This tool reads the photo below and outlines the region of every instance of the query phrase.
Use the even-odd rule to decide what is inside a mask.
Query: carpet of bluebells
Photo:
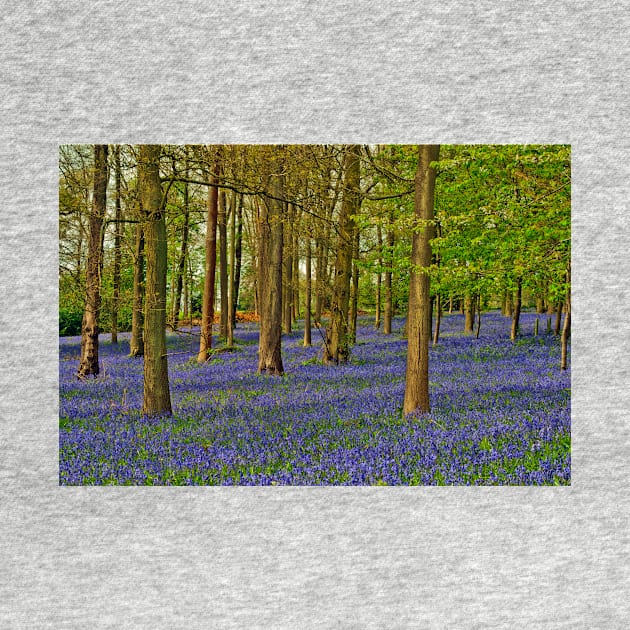
[[[196,364],[197,338],[188,330],[167,335],[173,416],[169,417],[142,417],[142,359],[128,358],[129,335],[119,335],[120,343],[112,346],[109,335],[101,334],[99,378],[80,382],[76,378],[80,349],[80,337],[60,338],[60,404],[59,471],[61,485],[121,484],[131,485],[570,485],[570,371],[559,371],[560,349],[559,339],[546,332],[546,316],[540,316],[540,335],[533,336],[535,313],[523,313],[520,339],[514,344],[509,341],[510,320],[495,312],[484,314],[479,339],[462,335],[463,317],[457,313],[443,317],[441,342],[430,350],[431,414],[402,418],[407,341],[401,335],[403,320],[396,320],[391,336],[375,331],[370,320],[362,317],[349,365],[334,367],[321,365],[321,334],[313,328],[313,347],[302,347],[302,330],[283,336],[284,377],[257,375],[257,325],[240,323],[235,332],[237,351],[216,353],[205,365]]]

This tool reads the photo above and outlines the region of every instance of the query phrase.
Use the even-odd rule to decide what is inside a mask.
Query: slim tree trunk
[[[568,358],[568,342],[570,334],[571,307],[570,292],[570,268],[567,272],[567,282],[568,286],[566,299],[565,302],[566,305],[565,310],[565,318],[561,338],[561,363],[560,370],[567,370]]]
[[[173,329],[176,329],[178,325],[179,315],[181,307],[182,294],[186,272],[187,252],[188,247],[190,211],[189,204],[189,193],[188,184],[184,182],[184,187],[183,191],[184,197],[184,205],[183,210],[184,218],[184,222],[182,230],[182,238],[180,255],[178,261],[176,283],[172,314]],[[185,172],[187,178],[188,176],[188,158],[186,155],[185,164]],[[185,304],[184,309],[186,318],[187,309]],[[186,295],[183,301],[186,302]]]
[[[377,331],[380,328],[381,320],[381,290],[382,278],[381,269],[383,264],[382,253],[382,229],[380,223],[377,226],[377,239],[379,255],[378,264],[379,270],[377,276],[375,302],[375,319],[374,326]]]
[[[205,248],[206,252],[205,261],[204,287],[202,301],[202,316],[200,336],[200,346],[197,361],[202,363],[208,360],[210,350],[212,346],[212,329],[214,317],[214,305],[216,262],[216,246],[218,211],[218,177],[221,165],[219,152],[217,153],[214,170],[209,176],[208,205]]]
[[[89,223],[89,236],[88,257],[86,275],[86,299],[81,331],[81,356],[77,374],[79,379],[84,379],[89,375],[96,377],[99,373],[99,316],[101,304],[101,280],[103,261],[103,225],[106,208],[106,192],[108,176],[107,161],[108,145],[94,145],[94,172],[92,210]]]
[[[304,337],[303,346],[311,346],[312,342],[311,333],[311,303],[312,299],[311,268],[311,260],[312,256],[311,249],[311,240],[309,236],[306,237],[305,277],[305,293],[304,316]]]
[[[115,188],[116,192],[115,203],[115,226],[114,249],[113,291],[111,310],[111,344],[118,344],[118,314],[120,295],[121,255],[121,245],[122,213],[121,202],[121,184],[120,147],[118,144],[115,148],[114,158],[115,176]]]
[[[282,300],[283,286],[282,279],[283,249],[283,224],[284,204],[281,200],[283,193],[284,146],[273,146],[273,171],[270,177],[270,188],[273,199],[265,198],[260,206],[259,227],[258,292],[260,319],[259,357],[258,372],[273,375],[282,375],[284,371],[281,353],[282,319]]]
[[[138,357],[144,355],[144,281],[145,273],[144,252],[145,248],[144,239],[144,230],[142,221],[139,221],[136,226],[133,289],[132,327],[130,345],[130,357]]]
[[[414,231],[412,243],[409,302],[409,309],[407,321],[408,343],[405,391],[403,410],[404,416],[414,412],[427,413],[430,409],[429,386],[429,342],[431,337],[430,318],[430,282],[428,273],[423,270],[431,265],[432,255],[430,241],[434,234],[434,227],[432,223],[434,212],[435,169],[430,163],[437,161],[439,156],[439,145],[420,145],[418,149],[418,165],[415,181],[415,215],[423,228],[419,231]]]
[[[562,315],[564,304],[562,300],[560,300],[557,305],[556,310],[556,317],[554,329],[554,336],[560,335],[561,327]]]
[[[440,327],[441,323],[442,311],[442,303],[441,294],[437,293],[435,301],[436,309],[436,313],[435,326],[433,340],[433,346],[438,345],[439,341]]]
[[[476,299],[477,324],[476,331],[476,338],[478,339],[480,334],[481,322],[481,298],[480,294],[477,294]]]
[[[221,309],[220,314],[220,327],[219,332],[220,336],[224,341],[227,337],[227,324],[229,315],[228,298],[228,279],[227,256],[227,213],[226,193],[222,190],[219,194],[218,227],[219,239],[219,284]]]
[[[348,148],[345,158],[344,176],[345,180],[344,192],[339,220],[339,236],[336,259],[334,288],[331,304],[331,320],[326,332],[326,342],[324,350],[324,362],[330,364],[346,363],[349,359],[350,347],[348,332],[350,285],[350,280],[352,265],[352,254],[354,243],[354,222],[353,215],[357,215],[360,204],[360,145],[352,145]]]
[[[236,231],[235,250],[234,289],[232,299],[233,327],[236,326],[240,284],[242,260],[242,245],[243,223],[243,195],[241,194],[238,201],[238,210]]]
[[[287,223],[285,227],[285,233],[287,246],[283,250],[283,306],[282,325],[283,333],[291,333],[292,327],[293,289],[292,291],[293,277],[293,253],[292,249],[293,217],[294,211],[291,204],[288,205],[288,212]]]
[[[517,281],[517,285],[516,298],[514,304],[514,308],[512,320],[511,335],[510,337],[513,342],[515,341],[519,333],[519,324],[521,308],[522,290],[522,281],[519,277]]]
[[[389,231],[386,236],[388,245],[387,258],[387,269],[385,273],[385,297],[384,320],[384,334],[391,334],[392,330],[393,310],[392,280],[393,272],[393,251],[395,243],[395,236],[393,231]]]
[[[350,344],[356,344],[356,337],[358,310],[359,278],[359,268],[357,263],[359,254],[359,242],[360,236],[358,226],[355,226],[355,230],[353,253],[352,276],[352,282],[349,324],[350,328],[349,332]]]
[[[171,407],[166,350],[166,297],[167,247],[166,228],[159,171],[160,145],[140,145],[138,168],[139,172],[138,177],[145,221],[146,257],[147,268],[145,294],[145,333],[143,413],[148,415],[171,414]]]
[[[234,339],[233,335],[235,315],[234,310],[234,296],[235,264],[235,250],[236,228],[236,206],[239,200],[233,197],[229,223],[230,237],[229,268],[228,295],[228,308],[227,331],[227,347],[233,347]]]

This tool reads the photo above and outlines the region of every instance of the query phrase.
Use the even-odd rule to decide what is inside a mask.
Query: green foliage
[[[73,309],[61,307],[59,310],[59,336],[73,336],[81,334],[81,327],[83,315],[83,312]]]

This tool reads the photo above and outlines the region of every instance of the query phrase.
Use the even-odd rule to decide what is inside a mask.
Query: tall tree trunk
[[[285,228],[286,246],[283,250],[283,259],[282,263],[283,271],[283,304],[282,329],[285,334],[291,333],[292,328],[293,290],[293,255],[292,244],[294,207],[289,203],[287,221]]]
[[[116,195],[115,202],[115,225],[114,248],[113,291],[111,309],[111,344],[118,344],[118,315],[120,294],[121,256],[122,258],[121,245],[122,213],[121,202],[121,177],[120,154],[120,146],[116,145],[114,154],[115,184]]]
[[[144,253],[145,249],[143,222],[140,219],[136,226],[133,287],[133,298],[132,325],[130,345],[130,357],[138,357],[144,355],[144,289],[145,267]]]
[[[259,357],[258,372],[281,376],[284,372],[281,353],[282,319],[282,301],[283,285],[282,281],[283,243],[283,224],[284,204],[281,200],[283,193],[284,146],[273,146],[273,168],[270,180],[271,198],[266,197],[260,205],[259,228],[258,293],[260,320]]]
[[[312,299],[311,270],[311,260],[312,256],[311,249],[311,240],[309,235],[306,238],[305,281],[305,294],[304,317],[304,337],[303,346],[311,346],[312,342],[311,333],[311,303]]]
[[[349,359],[350,347],[348,335],[348,325],[351,269],[352,269],[352,254],[354,243],[354,221],[353,216],[357,214],[360,206],[360,145],[352,145],[348,148],[345,158],[344,179],[344,191],[339,221],[339,236],[336,259],[334,288],[331,304],[331,320],[326,332],[326,342],[324,350],[324,362],[330,364],[346,363]]]
[[[227,346],[231,348],[233,345],[234,339],[233,335],[235,315],[234,295],[235,279],[235,251],[236,229],[236,219],[238,199],[235,192],[231,204],[232,208],[229,221],[230,237],[229,273],[228,292],[228,309],[227,332]]]
[[[395,236],[393,231],[389,231],[386,236],[388,248],[387,255],[387,269],[385,273],[385,297],[384,320],[384,334],[391,334],[392,330],[393,310],[393,305],[392,282],[394,255],[393,251],[395,243]]]
[[[571,307],[570,292],[570,267],[567,273],[567,282],[568,286],[566,300],[565,299],[566,308],[565,306],[566,313],[561,338],[561,363],[560,370],[567,370],[568,359],[567,361],[568,353],[568,342],[570,334]]]
[[[434,193],[436,172],[431,163],[437,161],[439,156],[439,145],[420,145],[418,149],[418,165],[415,181],[415,214],[422,227],[421,231],[414,231],[412,243],[409,302],[409,309],[407,321],[408,343],[405,391],[403,410],[404,416],[414,412],[427,413],[430,409],[429,386],[429,342],[431,337],[430,318],[430,282],[428,273],[423,270],[431,265],[432,255],[430,242],[434,235],[435,228],[432,224],[434,213]]]
[[[292,231],[292,259],[293,263],[292,282],[292,313],[293,323],[297,323],[300,315],[299,269],[299,238],[301,217],[297,209],[294,206],[294,227]]]
[[[200,336],[200,346],[197,361],[202,363],[208,360],[210,350],[212,346],[212,329],[214,317],[214,305],[216,262],[216,246],[218,211],[218,178],[221,166],[221,155],[217,152],[214,169],[215,173],[210,173],[209,178],[208,203],[205,248],[205,264],[204,287],[202,301],[202,316]]]
[[[219,240],[219,283],[221,311],[220,312],[220,327],[219,332],[220,336],[224,341],[227,337],[227,330],[229,313],[228,300],[228,278],[227,255],[227,213],[226,194],[222,189],[219,194],[218,224]]]
[[[233,327],[236,327],[237,314],[237,310],[239,299],[240,280],[241,276],[242,258],[242,245],[243,223],[243,195],[241,194],[238,201],[238,210],[236,231],[235,250],[234,289],[232,299]]]
[[[351,298],[350,303],[349,332],[350,344],[356,344],[356,337],[358,310],[359,278],[359,268],[357,263],[359,255],[359,242],[360,236],[358,226],[355,226],[354,233],[355,231],[353,251],[352,278]]]
[[[382,255],[382,229],[380,223],[377,226],[377,238],[379,255],[378,264],[379,271],[377,275],[375,302],[375,318],[374,327],[377,331],[380,327],[381,321],[381,290],[382,278],[381,269],[383,264]]]
[[[144,386],[143,413],[148,415],[171,414],[171,404],[168,377],[165,330],[166,326],[166,296],[167,250],[166,227],[159,171],[160,145],[140,145],[138,167],[139,171],[138,178],[145,221],[146,254],[145,321]]]
[[[184,217],[184,222],[182,230],[182,238],[180,254],[178,262],[175,292],[172,315],[173,328],[176,329],[178,325],[179,315],[181,307],[182,295],[182,291],[185,283],[187,255],[189,232],[190,211],[189,204],[189,194],[188,183],[185,182],[183,191],[184,197],[184,205],[183,209]],[[188,156],[186,153],[185,162],[185,173],[187,178],[189,173],[188,166]],[[188,310],[184,304],[184,312]],[[184,301],[186,303],[186,295]]]
[[[510,337],[513,342],[515,341],[519,333],[519,323],[521,310],[522,290],[522,282],[521,278],[517,278],[517,285],[516,298],[514,304],[514,308],[512,320],[511,335]]]
[[[103,261],[103,225],[106,209],[106,192],[108,177],[107,159],[108,151],[108,145],[94,145],[94,172],[92,210],[89,223],[89,238],[88,257],[86,275],[86,299],[81,331],[81,356],[77,374],[79,379],[84,379],[89,375],[97,376],[99,372],[99,315],[101,303],[101,280]]]

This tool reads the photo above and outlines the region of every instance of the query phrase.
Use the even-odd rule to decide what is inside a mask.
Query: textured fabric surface
[[[382,2],[62,2],[41,1],[3,6],[0,43],[0,179],[2,186],[0,243],[1,437],[0,478],[0,628],[625,628],[629,626],[628,451],[628,233],[629,8],[627,2]],[[60,488],[57,477],[57,228],[58,144],[76,142],[138,143],[322,142],[571,143],[573,147],[573,209],[572,486],[568,488]]]

